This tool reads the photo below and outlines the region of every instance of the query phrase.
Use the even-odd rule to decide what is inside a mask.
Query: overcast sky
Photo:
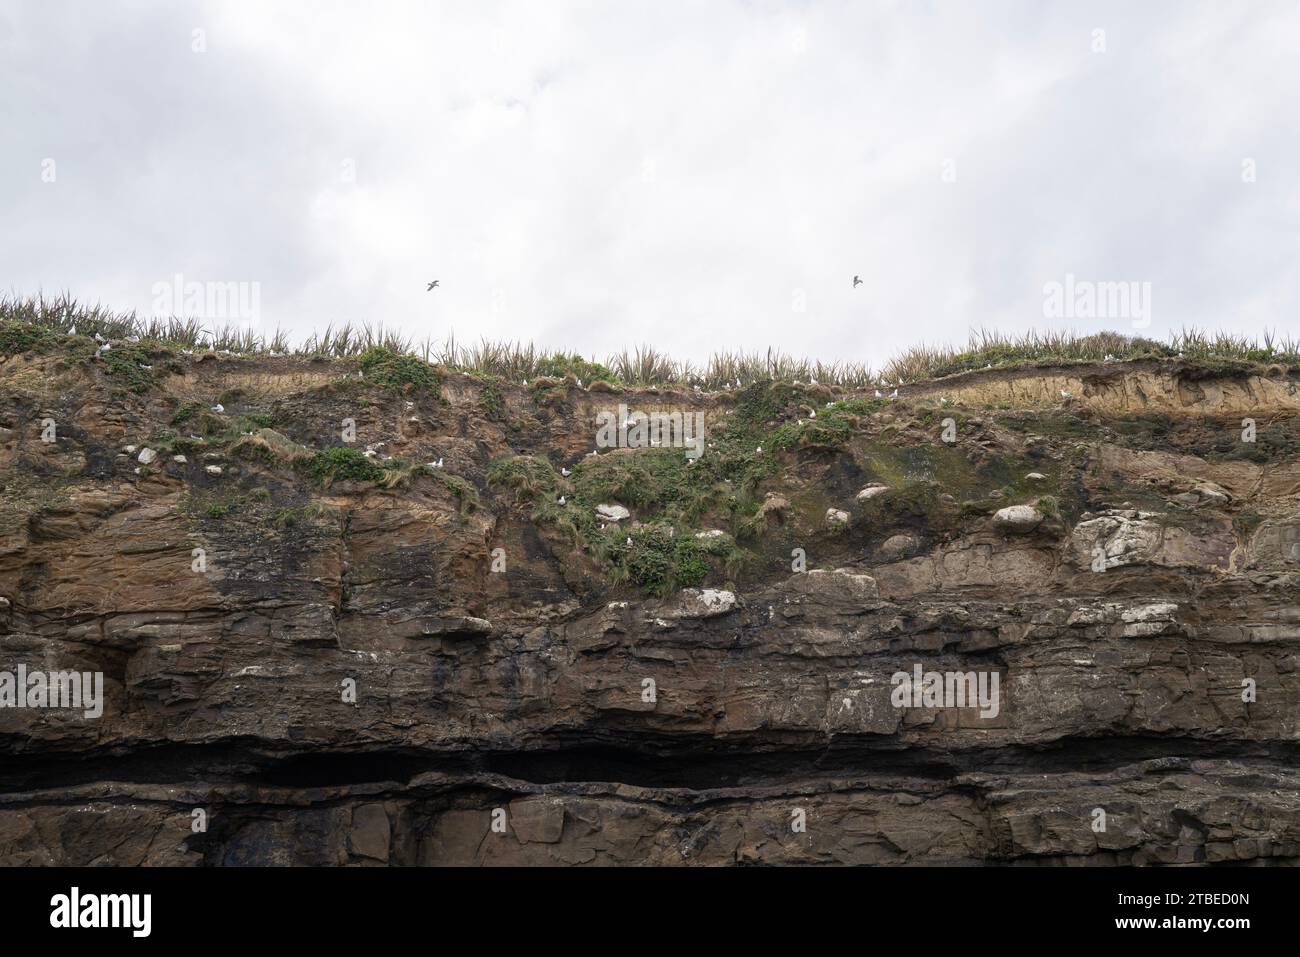
[[[159,281],[258,282],[261,327],[306,331],[346,320],[397,325],[416,338],[523,338],[596,356],[643,342],[695,360],[721,349],[779,349],[813,357],[880,362],[909,343],[965,340],[971,327],[1133,330],[1128,319],[1046,319],[1044,284],[1065,280],[1150,282],[1150,335],[1185,326],[1300,333],[1300,58],[1300,5],[1295,2],[726,2],[293,2],[289,0],[0,0],[0,292],[61,292],[149,314]]]

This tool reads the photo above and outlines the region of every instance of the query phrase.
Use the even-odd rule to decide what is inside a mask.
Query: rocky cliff
[[[1300,500],[1300,376],[1285,370],[1162,361],[990,370],[900,388],[898,398],[813,384],[760,382],[723,392],[625,388],[567,378],[516,384],[442,371],[378,349],[354,361],[184,353],[122,342],[106,352],[70,339],[61,347],[0,358],[0,670],[1,864],[1050,864],[1297,863],[1300,859]],[[102,676],[101,713],[55,700],[53,683],[70,674]]]

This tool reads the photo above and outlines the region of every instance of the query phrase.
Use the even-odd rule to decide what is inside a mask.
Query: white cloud
[[[1153,283],[1156,334],[1188,324],[1247,329],[1285,327],[1296,301],[1299,143],[1288,118],[1300,114],[1300,88],[1287,40],[1300,24],[1294,5],[1157,2],[1138,5],[740,3],[285,3],[136,3],[112,11],[70,4],[0,5],[3,152],[0,156],[0,281],[22,293],[43,286],[147,310],[151,283],[170,276],[261,281],[265,322],[302,333],[330,321],[363,320],[401,326],[415,337],[522,338],[599,355],[644,341],[699,360],[715,349],[779,347],[798,354],[879,361],[911,342],[962,339],[973,325],[1020,329],[1042,324],[1042,284],[1065,275]],[[60,157],[59,183],[40,183],[39,160]],[[208,53],[189,51],[192,27],[207,30]],[[1241,183],[1241,158],[1257,160],[1259,182]],[[1107,53],[1090,52],[1095,27],[1106,29]],[[941,179],[950,158],[957,181]]]

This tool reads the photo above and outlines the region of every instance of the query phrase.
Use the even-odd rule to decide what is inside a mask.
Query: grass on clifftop
[[[598,360],[571,353],[543,351],[530,343],[486,342],[466,348],[450,337],[440,347],[428,338],[416,348],[410,338],[380,325],[331,324],[295,346],[282,331],[265,338],[239,327],[209,328],[194,318],[142,318],[80,303],[66,294],[59,297],[0,297],[0,355],[54,351],[74,332],[80,342],[99,335],[115,344],[136,338],[141,349],[214,350],[239,355],[289,355],[360,360],[368,376],[382,385],[435,387],[439,370],[463,372],[513,383],[572,376],[586,385],[602,380],[613,385],[729,389],[763,380],[815,383],[853,388],[884,387],[981,369],[1145,359],[1181,359],[1214,367],[1240,368],[1273,365],[1300,372],[1300,342],[1266,332],[1259,338],[1183,329],[1164,342],[1107,331],[1082,336],[1066,330],[1009,335],[986,330],[973,331],[966,346],[916,346],[893,358],[877,372],[862,362],[797,359],[778,352],[719,352],[702,364],[676,360],[653,347],[643,346]]]

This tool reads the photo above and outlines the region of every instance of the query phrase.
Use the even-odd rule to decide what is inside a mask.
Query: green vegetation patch
[[[99,354],[108,375],[129,392],[139,395],[143,395],[152,389],[156,383],[156,379],[153,368],[154,358],[145,350],[137,346],[129,345],[120,345]]]
[[[620,384],[617,376],[606,366],[598,362],[590,361],[575,353],[569,354],[555,352],[551,356],[538,358],[535,372],[541,376],[561,378],[571,374],[586,385],[598,380],[614,384]]]
[[[32,351],[44,351],[53,347],[59,339],[50,329],[36,324],[15,321],[0,323],[0,354],[10,356]]]
[[[440,395],[441,377],[437,371],[420,357],[412,354],[398,352],[382,346],[374,346],[361,353],[357,359],[368,383],[388,388],[403,389],[408,387],[426,389]]]
[[[346,447],[332,447],[317,451],[310,457],[300,461],[299,468],[323,487],[328,487],[337,481],[381,482],[385,476],[385,470],[373,462],[360,450]]]
[[[501,421],[504,417],[504,396],[499,386],[494,382],[485,382],[480,395],[480,401],[485,417],[493,421]]]

